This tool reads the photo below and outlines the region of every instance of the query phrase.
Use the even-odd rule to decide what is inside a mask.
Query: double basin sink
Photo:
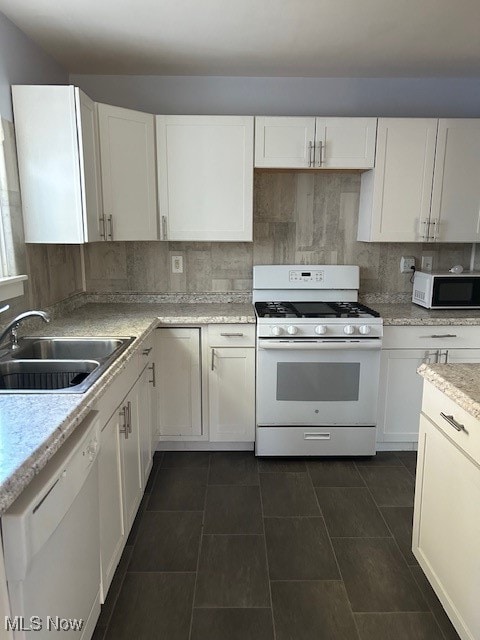
[[[78,338],[25,337],[19,340],[17,349],[6,348],[0,351],[0,394],[7,393],[85,393],[113,362],[131,343],[135,338],[131,337],[97,338],[98,337]]]

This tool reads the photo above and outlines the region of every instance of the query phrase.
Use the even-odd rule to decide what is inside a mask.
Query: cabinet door
[[[161,328],[157,330],[157,379],[158,391],[157,398],[158,404],[157,417],[158,425],[157,429],[160,436],[197,436],[202,434],[201,389],[200,344],[200,329],[179,328],[179,329]]]
[[[439,119],[432,199],[431,219],[435,226],[435,240],[442,242],[476,242],[480,237],[480,182],[479,178],[480,156],[480,119]]]
[[[472,640],[480,637],[480,609],[478,605],[480,590],[480,468],[448,439],[432,422],[422,415],[420,419],[420,432],[414,512],[413,549],[415,555],[461,638]]]
[[[74,86],[24,86],[12,87],[15,127],[26,243],[44,243],[79,244],[84,242],[84,220],[77,123]]]
[[[377,118],[316,118],[315,133],[315,167],[330,169],[352,169],[373,168],[375,163],[375,150]]]
[[[151,470],[153,461],[152,446],[152,432],[153,426],[152,422],[153,418],[152,405],[153,396],[154,370],[155,365],[152,361],[145,369],[141,375],[137,383],[138,389],[138,420],[140,432],[141,473],[143,487],[145,487],[147,481]]]
[[[383,350],[381,357],[378,420],[378,440],[386,442],[416,442],[418,438],[418,418],[421,408],[423,380],[417,373],[417,369],[423,362],[436,363],[438,359],[438,350],[419,350],[397,349],[395,350]]]
[[[128,534],[133,523],[142,495],[143,484],[141,474],[139,410],[139,389],[140,385],[137,383],[124,401],[121,420],[123,420],[122,427],[125,423],[128,434],[122,434],[122,467],[124,516],[126,533]]]
[[[122,471],[122,446],[120,430],[121,426],[119,412],[115,412],[101,433],[101,444],[98,467],[99,475],[100,538],[101,562],[101,579],[102,601],[104,601],[123,550],[125,535],[123,504]]]
[[[313,151],[315,136],[315,118],[277,117],[255,117],[255,167],[282,168],[303,168],[313,166]]]
[[[231,348],[211,348],[210,353],[211,363],[209,379],[210,429],[210,441],[254,441],[255,437],[255,348]]]
[[[445,352],[445,363],[480,363],[480,349],[450,349]],[[444,361],[441,357],[440,362],[444,362]]]
[[[391,119],[379,118],[378,123],[375,169],[362,175],[359,217],[358,241],[418,242],[426,235],[430,212],[437,127],[437,119]]]
[[[181,116],[157,116],[158,174],[160,209],[162,221],[162,239],[188,241],[252,241],[253,234],[253,117]]]
[[[155,155],[154,116],[148,114],[98,103],[98,109],[103,197],[103,211],[106,218],[107,232],[107,239],[120,241],[137,240],[158,240]]]
[[[84,226],[85,232],[85,242],[91,242],[105,240],[105,228],[103,222],[101,195],[100,155],[99,146],[97,118],[95,103],[79,89],[75,89],[75,93],[77,116],[77,122],[80,150],[80,177],[82,182]]]

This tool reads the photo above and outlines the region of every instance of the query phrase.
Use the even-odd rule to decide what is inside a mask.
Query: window
[[[0,118],[0,297],[1,301],[11,298],[20,296],[24,294],[23,282],[27,279],[27,275],[21,275],[26,269],[25,246],[23,240],[23,230],[21,218],[20,193],[15,145],[13,124]]]

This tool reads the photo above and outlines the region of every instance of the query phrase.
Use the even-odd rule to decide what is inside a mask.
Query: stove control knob
[[[315,328],[315,333],[321,335],[323,335],[327,333],[327,327],[324,325],[320,325]]]
[[[295,326],[292,325],[287,327],[287,333],[290,335],[294,335],[298,333],[298,328]]]
[[[370,334],[371,330],[371,327],[367,325],[363,325],[359,327],[359,331],[361,335],[366,335]]]
[[[279,336],[283,334],[283,329],[282,327],[274,326],[271,330],[271,334],[275,336]]]
[[[352,325],[346,325],[344,328],[344,333],[347,335],[351,335],[355,333],[355,327]]]

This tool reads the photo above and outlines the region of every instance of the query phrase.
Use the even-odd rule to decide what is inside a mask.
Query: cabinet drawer
[[[384,327],[384,334],[382,343],[383,349],[444,349],[467,348],[476,348],[480,347],[480,328],[476,326],[427,325],[429,326],[414,326],[394,327],[388,326]]]
[[[255,324],[225,324],[223,325],[209,325],[208,330],[208,337],[210,347],[235,346],[255,346]]]
[[[430,383],[425,380],[422,410],[423,414],[427,417],[461,449],[477,463],[480,464],[480,421],[472,416]],[[448,420],[442,417],[441,413],[449,417],[453,417],[456,423],[463,426],[462,430],[458,430],[450,424]]]

